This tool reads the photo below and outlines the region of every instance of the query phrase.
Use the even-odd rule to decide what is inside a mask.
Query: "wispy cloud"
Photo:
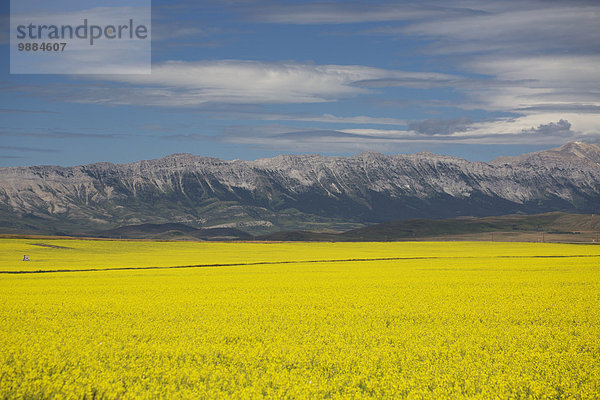
[[[462,118],[450,119],[429,119],[422,121],[412,122],[408,125],[408,129],[426,135],[450,135],[459,132],[463,132],[467,130],[469,125],[473,123],[469,117],[460,117]]]
[[[54,111],[27,109],[7,109],[3,108],[5,109],[0,109],[0,113],[5,114],[58,114],[60,113]]]
[[[338,116],[330,114],[312,115],[277,114],[257,114],[256,117],[261,120],[270,121],[287,121],[310,122],[315,122],[337,124],[360,124],[383,125],[404,125],[408,122],[403,119],[379,117],[373,117],[361,115],[357,116]]]
[[[359,151],[373,149],[389,152],[402,151],[403,146],[410,143],[425,143],[488,144],[533,145],[538,144],[541,139],[547,144],[560,144],[568,140],[580,140],[597,141],[595,137],[587,137],[580,132],[572,131],[570,121],[563,120],[547,123],[535,123],[536,119],[532,117],[504,118],[491,121],[473,122],[466,118],[446,120],[436,120],[414,121],[408,124],[409,129],[348,128],[338,129],[301,128],[283,125],[249,126],[238,126],[226,128],[219,136],[208,136],[196,134],[186,135],[173,135],[168,139],[215,141],[248,145],[259,148],[284,149],[290,151],[308,151],[312,152],[333,151]]]
[[[113,140],[122,138],[129,135],[105,133],[87,133],[73,132],[54,130],[33,131],[29,130],[16,129],[12,130],[0,130],[0,137],[7,137],[11,136],[22,137],[28,137],[44,139],[104,139]]]
[[[353,2],[297,4],[267,4],[246,9],[246,13],[255,20],[268,23],[303,24],[351,24],[371,22],[400,22],[397,26],[379,26],[358,32],[373,34],[419,36],[433,40],[428,50],[443,54],[508,51],[517,52],[568,48],[577,52],[597,53],[600,40],[600,32],[598,28],[598,2],[593,0],[554,1],[532,0],[511,0],[499,2],[487,1],[452,0],[443,2],[430,1],[412,2]]]
[[[600,105],[589,104],[583,103],[566,103],[556,102],[558,103],[538,104],[515,109],[516,112],[523,113],[527,114],[537,112],[575,112],[580,113],[600,114]]]
[[[59,151],[55,149],[45,148],[37,148],[33,147],[17,146],[10,146],[0,145],[0,150],[14,151],[19,152],[25,152],[46,153],[54,153]]]
[[[233,107],[206,107],[192,110],[193,112],[205,114],[217,119],[238,120],[275,121],[306,122],[316,122],[330,124],[351,124],[392,125],[406,125],[407,120],[387,117],[375,117],[363,115],[356,115],[344,116],[329,114],[289,113],[278,113],[265,111],[264,108],[249,107],[248,111],[234,105]]]
[[[344,98],[373,93],[369,88],[361,87],[360,82],[379,79],[388,79],[405,80],[410,87],[427,86],[436,81],[446,81],[457,78],[451,75],[438,73],[389,70],[357,65],[323,65],[287,62],[267,62],[232,60],[201,62],[172,61],[154,65],[151,75],[120,75],[96,76],[97,79],[125,84],[130,86],[116,88],[112,87],[101,90],[88,91],[79,101],[88,102],[100,102],[112,104],[137,104],[176,107],[195,106],[210,103],[249,104],[270,104],[330,102]]]
[[[67,102],[114,105],[137,105],[184,109],[214,119],[246,121],[246,126],[225,128],[219,136],[208,136],[200,130],[190,133],[192,126],[181,129],[170,124],[149,122],[139,128],[146,131],[166,133],[169,140],[208,140],[284,150],[320,151],[325,150],[401,149],[405,142],[530,144],[555,143],[576,139],[595,141],[600,137],[600,6],[597,1],[493,1],[453,0],[446,2],[329,2],[302,4],[287,4],[259,1],[226,1],[253,21],[271,24],[326,25],[353,24],[346,27],[361,35],[385,35],[420,47],[415,57],[428,57],[427,68],[435,71],[436,65],[455,73],[419,72],[424,64],[416,59],[414,71],[369,66],[369,60],[360,58],[361,65],[318,64],[309,62],[228,60],[212,61],[168,61],[155,64],[151,75],[86,76],[65,84],[4,86],[4,91],[25,91]],[[160,23],[155,26],[155,37],[164,40],[186,38],[196,42],[181,41],[181,46],[211,39],[222,34],[186,21],[161,33]],[[340,108],[301,108],[314,113],[282,112],[290,104],[331,103],[353,98],[352,115],[335,115]],[[445,118],[410,120],[398,117],[393,110],[414,107],[417,103],[433,112],[444,106]],[[361,101],[370,102],[369,106],[385,105],[390,117],[370,115],[355,105]],[[54,131],[54,137],[70,137]]]
[[[571,140],[588,140],[589,136],[586,132],[571,130],[572,124],[566,119],[556,119],[552,123],[552,118],[557,116],[549,114],[537,115],[534,114],[515,118],[500,118],[495,120],[479,122],[474,122],[467,126],[465,130],[456,133],[451,136],[455,139],[462,140],[468,143],[474,142],[479,143],[485,141],[490,143],[509,144],[534,144],[542,139],[544,143],[553,144],[559,144]],[[577,114],[569,114],[570,117],[577,117]]]
[[[357,2],[345,2],[341,3],[323,3],[299,4],[254,6],[246,10],[246,14],[251,18],[257,21],[282,24],[340,24],[395,21],[402,21],[451,15],[460,15],[476,13],[478,11],[456,7],[433,6],[426,4],[392,2],[384,4]]]
[[[17,159],[21,159],[26,158],[22,156],[12,155],[0,155],[0,159],[11,159],[9,160]]]
[[[513,112],[524,115],[553,112],[552,119],[561,114],[597,113],[600,105],[600,59],[600,29],[600,5],[593,1],[574,1],[568,2],[527,0],[525,1],[487,2],[454,1],[447,3],[457,7],[463,6],[479,11],[464,15],[450,14],[439,16],[432,15],[397,27],[376,28],[376,33],[409,37],[414,36],[425,38],[429,44],[422,50],[429,54],[440,57],[450,56],[452,61],[463,71],[490,77],[478,85],[478,79],[460,82],[449,82],[451,86],[467,95],[462,107],[471,109],[479,108],[491,111]],[[584,117],[570,115],[570,122],[579,129],[583,129],[581,122]],[[600,133],[597,124],[594,132]]]
[[[436,40],[428,50],[440,54],[475,53],[473,52],[516,54],[533,51],[537,52],[568,49],[576,53],[593,53],[599,50],[600,32],[597,28],[599,21],[597,2],[530,1],[480,2],[474,5],[480,12],[467,15],[451,15],[437,16],[416,22],[412,21],[409,25],[396,28],[387,28],[388,34],[416,35]],[[379,31],[384,33],[385,29]]]
[[[177,130],[188,128],[190,127],[190,124],[178,123],[173,124],[157,123],[151,124],[146,124],[139,127],[139,129],[147,131],[156,132],[173,132]]]
[[[372,89],[398,86],[425,88],[449,87],[466,95],[464,101],[454,105],[467,109],[482,109],[495,112],[511,112],[524,115],[537,114],[552,118],[545,123],[562,118],[567,114],[573,126],[587,134],[600,133],[599,125],[591,126],[582,114],[600,114],[600,56],[600,4],[596,1],[575,0],[570,2],[534,0],[493,2],[487,1],[454,0],[442,3],[426,1],[415,3],[318,3],[299,5],[263,6],[250,13],[254,19],[269,23],[308,24],[353,24],[367,22],[386,22],[386,26],[380,25],[357,31],[364,35],[384,35],[427,40],[421,52],[452,62],[464,72],[479,74],[479,78],[455,76],[446,80],[423,77],[377,77],[354,82],[355,86]]]
[[[277,149],[287,151],[320,152],[327,152],[332,151],[336,152],[345,151],[353,152],[367,150],[392,151],[396,143],[388,138],[383,140],[378,138],[339,130],[318,129],[301,129],[276,125],[262,127],[232,127],[224,130],[221,135],[209,139],[227,143],[232,143],[265,149]]]
[[[494,75],[500,79],[535,79],[528,84],[512,86],[466,89],[467,96],[472,100],[471,106],[488,110],[513,112],[526,116],[547,118],[541,124],[562,119],[568,119],[575,129],[585,134],[600,134],[600,69],[596,66],[600,65],[600,57],[589,55],[541,55],[517,57],[481,56],[464,66],[474,72]]]

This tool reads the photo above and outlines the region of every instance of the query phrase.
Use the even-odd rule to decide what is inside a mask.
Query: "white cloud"
[[[552,81],[552,87],[580,89],[588,88],[590,84],[594,87],[600,86],[600,56],[596,55],[542,55],[538,56],[526,56],[506,58],[490,57],[477,58],[468,64],[470,68],[480,73],[492,74],[502,79],[512,80],[531,79],[535,86],[540,87],[547,86]]]
[[[369,146],[383,146],[387,143],[451,141],[469,143],[539,143],[541,133],[550,144],[572,138],[597,138],[600,134],[600,46],[600,8],[597,3],[577,1],[542,2],[533,0],[499,2],[458,0],[432,6],[425,1],[411,7],[404,4],[315,3],[298,6],[270,6],[256,9],[252,14],[255,19],[271,23],[307,24],[332,24],[393,21],[403,21],[395,26],[379,27],[376,32],[391,35],[418,36],[426,38],[430,44],[422,50],[440,60],[442,66],[449,54],[464,75],[392,70],[359,65],[322,65],[306,63],[229,60],[196,62],[174,61],[155,64],[151,75],[97,76],[98,84],[68,95],[69,101],[115,104],[150,105],[166,107],[194,107],[215,104],[223,105],[320,103],[358,96],[378,96],[381,102],[399,100],[384,96],[380,88],[399,87],[433,90],[444,86],[465,95],[463,100],[455,102],[450,106],[513,114],[510,118],[500,118],[490,121],[467,123],[462,120],[432,121],[416,130],[388,129],[354,129],[324,130],[319,124],[405,125],[409,121],[363,115],[342,117],[329,114],[313,115],[266,113],[261,110],[244,113],[226,112],[230,116],[246,120],[314,122],[317,127],[307,131],[284,127],[276,134],[266,135],[256,131],[240,132],[227,136],[227,140],[268,145],[287,143],[294,148],[302,142],[316,151],[321,143]],[[570,129],[552,129],[559,125],[560,120],[568,121]],[[181,30],[177,35],[200,34],[196,31]]]
[[[223,61],[197,62],[172,61],[153,65],[152,75],[123,75],[95,76],[98,79],[129,84],[132,86],[113,91],[99,91],[83,101],[93,102],[95,98],[105,103],[124,104],[141,104],[179,107],[192,106],[208,103],[238,103],[265,104],[288,103],[312,103],[333,101],[362,94],[374,93],[370,89],[358,86],[356,82],[384,79],[392,79],[406,81],[408,86],[421,81],[423,85],[438,81],[444,82],[456,78],[446,74],[411,72],[383,69],[357,65],[319,65],[288,62],[272,63],[254,61],[222,60]]]
[[[482,57],[472,61],[466,66],[475,72],[492,75],[502,80],[522,80],[527,83],[520,85],[492,86],[488,88],[467,89],[466,91],[472,100],[472,107],[483,108],[490,110],[512,111],[527,116],[537,115],[537,118],[548,118],[545,123],[568,117],[576,130],[600,133],[600,121],[598,109],[594,112],[594,107],[600,107],[600,56],[582,56],[565,55],[563,56],[538,56],[503,58],[493,57]],[[590,118],[595,120],[595,127],[589,124]],[[543,109],[551,109],[554,113],[546,113]],[[582,108],[582,113],[577,112],[577,108]]]
[[[398,33],[436,38],[438,42],[429,49],[440,54],[448,54],[482,52],[522,53],[526,51],[546,52],[553,49],[563,50],[567,48],[580,52],[589,52],[597,48],[597,44],[600,39],[600,32],[597,28],[600,19],[597,5],[583,5],[576,2],[546,2],[523,1],[519,2],[499,2],[495,8],[490,8],[488,3],[481,3],[478,7],[481,12],[468,15],[446,16],[419,21],[404,27],[388,29],[388,33]]]
[[[470,79],[464,77],[448,81],[432,80],[420,82],[390,77],[366,80],[356,85],[367,88],[417,85],[421,88],[449,87],[466,94],[466,99],[454,105],[467,109],[483,109],[489,111],[513,112],[521,115],[539,114],[540,118],[552,117],[544,123],[553,122],[570,115],[575,129],[598,133],[600,129],[599,121],[591,129],[589,120],[597,117],[574,115],[580,107],[583,113],[599,114],[596,107],[600,107],[600,28],[600,4],[596,1],[573,0],[568,2],[531,0],[505,1],[453,0],[442,3],[425,1],[410,5],[396,3],[374,4],[318,3],[300,6],[294,5],[267,7],[254,17],[266,22],[306,24],[331,24],[392,21],[403,21],[399,24],[380,25],[360,33],[426,38],[429,43],[423,50],[428,54],[444,58],[449,55],[462,70],[489,77],[489,79]],[[551,109],[555,112],[550,116],[540,109]]]
[[[263,22],[289,24],[336,24],[393,21],[409,20],[456,11],[449,8],[437,7],[431,8],[405,4],[376,4],[372,3],[366,4],[346,2],[347,3],[322,3],[268,6],[262,7],[254,7],[247,12],[253,19]]]
[[[283,121],[306,122],[313,122],[337,124],[358,124],[389,125],[405,125],[408,120],[393,118],[377,117],[373,117],[361,115],[355,116],[338,116],[330,114],[313,115],[297,114],[268,113],[258,112],[251,112],[247,113],[223,113],[223,116],[227,116],[236,118],[251,119],[263,121]]]

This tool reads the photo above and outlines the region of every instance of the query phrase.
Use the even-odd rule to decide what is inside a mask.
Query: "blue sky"
[[[2,18],[0,89],[0,166],[52,164],[72,165],[104,161],[121,163],[185,152],[227,159],[253,159],[287,153],[356,154],[367,150],[389,154],[428,151],[485,161],[501,155],[511,155],[553,147],[575,140],[600,143],[600,4],[596,1],[452,1],[338,2],[238,0],[208,1],[152,1],[152,75],[9,75],[8,2],[3,1]]]

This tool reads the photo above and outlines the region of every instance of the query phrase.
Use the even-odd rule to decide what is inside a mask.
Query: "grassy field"
[[[192,243],[8,239],[0,241],[0,398],[149,398],[408,398],[421,399],[466,398],[597,399],[600,392],[600,246],[521,243],[215,243]],[[54,271],[98,268],[89,272],[7,274],[11,272]],[[168,269],[170,266],[237,264],[228,266]],[[129,270],[100,270],[107,268],[142,268]],[[33,261],[20,262],[27,253]]]

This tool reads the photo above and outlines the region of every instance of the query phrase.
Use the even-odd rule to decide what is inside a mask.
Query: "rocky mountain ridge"
[[[44,166],[0,168],[0,227],[6,232],[28,230],[75,233],[134,224],[180,222],[198,227],[227,226],[260,233],[284,229],[348,229],[372,223],[410,218],[446,218],[466,215],[477,216],[558,211],[595,212],[600,202],[600,146],[581,142],[572,142],[555,149],[514,157],[501,157],[488,163],[468,161],[460,158],[433,154],[428,152],[390,156],[369,152],[349,157],[326,157],[319,155],[285,155],[252,161],[228,161],[189,154],[175,154],[160,159],[124,164],[98,163],[72,167]]]

